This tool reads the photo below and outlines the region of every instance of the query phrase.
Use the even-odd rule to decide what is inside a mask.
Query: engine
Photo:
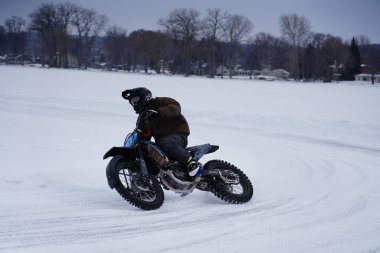
[[[164,171],[166,170],[161,170],[159,176],[163,185],[164,185],[171,190],[178,193],[186,192],[191,191],[195,188],[196,183],[183,180],[184,176],[185,178],[185,173],[179,170],[175,171],[170,170]]]

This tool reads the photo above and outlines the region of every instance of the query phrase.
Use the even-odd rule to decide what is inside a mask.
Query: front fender
[[[119,161],[123,159],[123,157],[121,156],[114,156],[108,164],[106,168],[106,174],[109,187],[112,189],[116,187],[118,183],[117,179],[119,177],[116,165],[117,165]]]
[[[118,183],[118,176],[119,178],[118,172],[116,166],[120,160],[124,159],[133,160],[133,158],[135,154],[133,149],[122,147],[112,147],[103,157],[103,159],[106,159],[110,157],[113,157],[106,167],[106,173],[108,184],[110,187],[112,189],[116,187]]]
[[[123,147],[112,147],[103,157],[103,159],[106,159],[110,157],[118,155],[123,156],[130,157],[134,155],[135,154],[134,149]]]

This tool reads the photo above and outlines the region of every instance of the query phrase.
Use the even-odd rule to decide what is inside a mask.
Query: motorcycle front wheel
[[[162,189],[159,183],[155,177],[150,175],[143,177],[138,173],[137,174],[137,169],[134,163],[126,161],[121,161],[116,164],[116,171],[118,171],[118,178],[116,178],[117,184],[115,188],[118,193],[126,200],[133,205],[143,210],[153,210],[157,209],[161,207],[164,201],[164,194]]]

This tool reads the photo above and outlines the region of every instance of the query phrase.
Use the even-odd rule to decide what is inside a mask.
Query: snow
[[[133,74],[113,72],[47,69],[32,67],[0,66],[0,243],[0,252],[290,252],[380,252],[380,112],[380,86],[361,83],[300,83],[280,81],[239,80]],[[203,158],[202,162],[212,159],[223,159],[231,162],[243,170],[253,182],[255,190],[254,198],[248,204],[234,205],[223,203],[210,193],[197,191],[183,198],[165,190],[165,203],[158,211],[142,211],[130,205],[108,187],[105,175],[106,161],[101,160],[103,155],[111,146],[122,145],[125,135],[134,127],[136,116],[128,103],[121,98],[121,91],[138,86],[149,87],[155,96],[170,96],[181,102],[183,113],[188,119],[192,131],[188,145],[208,143],[220,145],[220,150]]]

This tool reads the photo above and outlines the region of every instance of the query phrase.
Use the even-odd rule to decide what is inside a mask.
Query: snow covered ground
[[[354,83],[326,84],[195,78],[86,71],[0,66],[0,252],[257,252],[380,252],[380,86]],[[188,119],[192,132],[189,145],[208,143],[221,145],[218,152],[205,156],[202,161],[217,158],[232,162],[246,173],[254,183],[255,191],[253,200],[243,205],[227,205],[209,193],[197,191],[184,198],[165,190],[165,203],[159,210],[146,212],[131,206],[107,186],[105,174],[106,161],[101,160],[103,155],[111,146],[122,144],[124,137],[134,126],[136,117],[130,105],[120,97],[122,89],[143,86],[150,88],[155,96],[170,96],[181,102],[183,113]]]

